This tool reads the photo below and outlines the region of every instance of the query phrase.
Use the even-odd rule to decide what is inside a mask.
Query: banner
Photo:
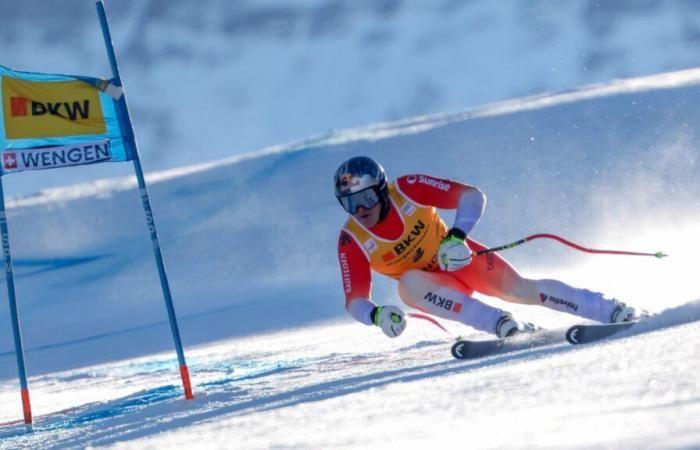
[[[27,170],[37,170],[110,161],[127,161],[133,159],[135,144],[133,134],[128,123],[125,101],[120,88],[109,81],[90,77],[36,73],[16,71],[0,66],[0,91],[1,97],[0,120],[0,175]]]

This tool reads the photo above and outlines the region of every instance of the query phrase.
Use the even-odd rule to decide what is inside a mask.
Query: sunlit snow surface
[[[457,448],[692,448],[700,446],[700,341],[700,285],[697,280],[700,174],[695,134],[700,123],[698,74],[691,71],[546,97],[519,100],[454,115],[442,115],[342,132],[221,162],[149,175],[149,185],[196,397],[192,402],[183,399],[177,366],[137,191],[131,179],[106,180],[10,200],[9,220],[36,431],[25,435],[7,302],[0,303],[0,448],[64,448],[107,445],[128,448],[199,447],[244,448],[423,448],[430,445]],[[473,233],[476,239],[493,246],[537,232],[555,232],[589,247],[667,252],[667,259],[585,255],[547,241],[535,241],[504,253],[526,277],[552,277],[615,296],[659,314],[615,339],[577,348],[561,342],[472,361],[454,361],[448,352],[453,337],[427,322],[412,319],[402,337],[388,340],[378,329],[354,323],[345,313],[336,253],[337,232],[344,218],[329,187],[333,170],[343,159],[358,153],[378,157],[392,176],[417,171],[458,179],[480,186],[488,197],[487,211]],[[578,319],[540,308],[516,307],[485,298],[547,328],[563,329]],[[394,282],[375,278],[374,301],[398,304]],[[451,333],[474,338],[486,337],[466,327],[443,321]]]
[[[190,365],[196,377],[196,401],[183,401],[179,387],[173,384],[176,361],[163,355],[57,373],[33,381],[37,408],[48,412],[57,405],[77,404],[81,406],[40,416],[34,434],[27,436],[20,425],[3,427],[3,449],[23,445],[57,447],[115,444],[120,448],[197,447],[206,441],[207,446],[230,448],[397,448],[436,444],[458,448],[606,447],[625,448],[690,448],[700,443],[697,417],[700,412],[700,393],[696,374],[700,367],[699,323],[694,323],[578,348],[563,343],[467,362],[451,360],[447,352],[450,343],[435,331],[416,324],[397,343],[375,333],[360,333],[354,325],[317,326],[306,329],[230,341],[190,351]],[[680,311],[700,316],[700,303]],[[2,392],[3,405],[13,399],[9,387]]]

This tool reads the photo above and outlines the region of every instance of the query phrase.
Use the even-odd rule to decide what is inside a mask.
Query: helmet
[[[351,214],[355,214],[360,206],[369,209],[381,202],[383,207],[381,217],[384,217],[389,205],[387,176],[383,168],[378,162],[371,158],[363,156],[356,156],[342,163],[335,173],[334,180],[336,197],[345,210]]]

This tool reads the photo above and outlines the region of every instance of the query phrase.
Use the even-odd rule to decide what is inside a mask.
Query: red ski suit
[[[396,193],[392,195],[391,208],[385,219],[370,229],[360,231],[359,225],[351,216],[340,234],[338,245],[338,252],[347,309],[354,299],[371,299],[371,268],[399,280],[406,270],[417,269],[431,273],[428,277],[432,283],[459,291],[469,296],[475,291],[488,295],[509,299],[513,297],[509,291],[521,281],[521,277],[510,264],[497,254],[479,255],[466,267],[454,272],[441,271],[435,259],[440,240],[446,233],[448,228],[442,222],[435,208],[456,209],[462,195],[476,188],[459,182],[417,174],[401,176],[391,186]],[[429,208],[423,212],[436,220],[437,227],[442,227],[441,235],[432,239],[426,238],[421,245],[410,248],[402,256],[407,260],[418,259],[420,252],[431,252],[432,261],[419,267],[408,267],[403,271],[388,273],[378,258],[373,258],[368,252],[377,246],[376,242],[384,243],[386,247],[378,249],[385,258],[393,256],[384,251],[387,246],[400,246],[408,232],[405,225],[408,219],[405,213],[411,206],[398,208],[397,203],[404,196],[408,204],[419,208]],[[476,251],[487,248],[469,237],[467,241],[471,250]],[[455,305],[456,314],[462,305]],[[411,306],[420,308],[411,302]]]

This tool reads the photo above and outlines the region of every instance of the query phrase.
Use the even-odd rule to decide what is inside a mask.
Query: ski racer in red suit
[[[532,325],[522,323],[507,312],[481,302],[473,297],[474,291],[515,303],[543,306],[603,323],[627,321],[637,318],[637,310],[620,302],[588,290],[575,288],[556,280],[523,278],[505,259],[494,253],[472,257],[472,252],[487,248],[468,236],[481,217],[485,204],[485,196],[478,188],[451,180],[420,174],[405,175],[390,184],[381,165],[369,157],[354,157],[341,164],[334,177],[336,197],[350,217],[339,234],[338,253],[347,311],[357,320],[365,324],[379,326],[387,336],[396,337],[402,333],[406,325],[405,314],[396,306],[377,306],[371,299],[371,270],[398,280],[398,293],[403,302],[416,309],[442,318],[456,321],[503,338],[532,329]],[[435,208],[456,209],[455,221],[449,230]]]

